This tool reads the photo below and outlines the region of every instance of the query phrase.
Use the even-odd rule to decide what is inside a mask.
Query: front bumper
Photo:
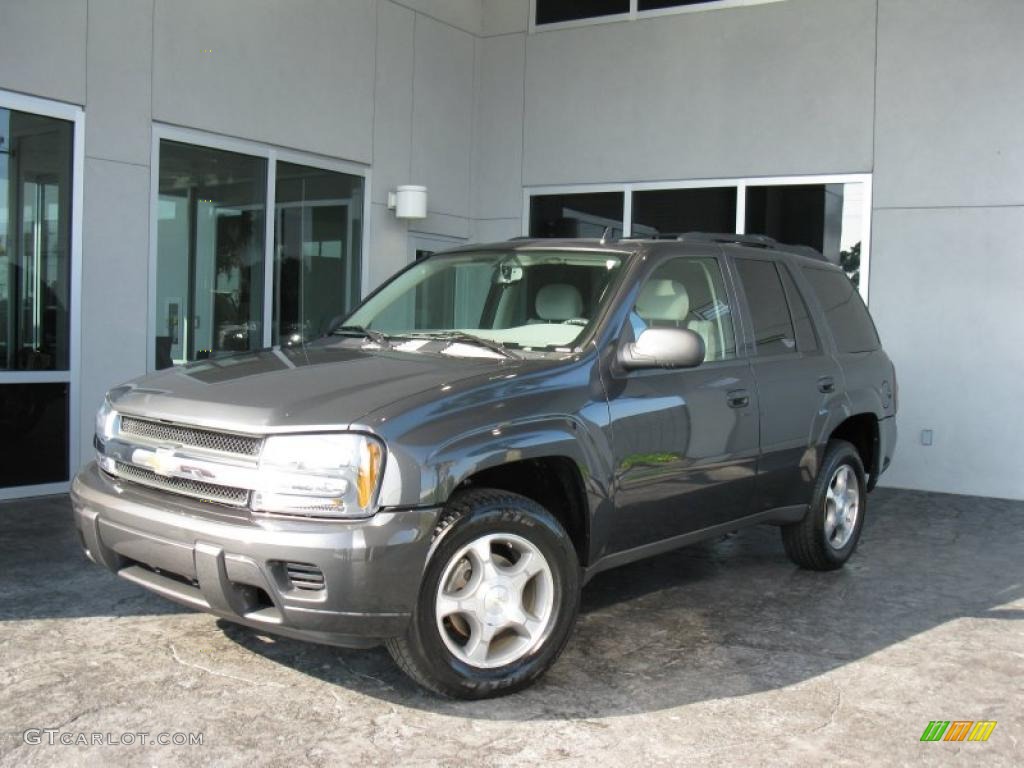
[[[356,521],[252,520],[247,511],[231,509],[149,489],[111,478],[91,463],[74,478],[71,494],[75,520],[87,557],[129,580],[177,602],[264,631],[305,640],[350,647],[366,647],[403,632],[414,607],[439,510],[435,508],[379,512],[371,518]],[[292,579],[295,564],[322,573],[322,589],[310,590],[308,584]]]

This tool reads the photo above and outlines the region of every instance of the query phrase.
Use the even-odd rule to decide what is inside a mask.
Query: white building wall
[[[374,286],[407,262],[409,227],[386,210],[386,192],[401,183],[421,183],[430,189],[430,217],[414,225],[417,231],[468,238],[471,230],[470,181],[476,40],[482,29],[482,0],[217,0],[3,0],[0,4],[0,88],[84,106],[86,118],[83,262],[79,453],[83,462],[92,455],[93,414],[107,388],[146,371],[147,338],[152,125],[155,121],[365,164],[372,169],[368,284]]]
[[[372,168],[369,281],[373,286],[407,262],[410,231],[481,240],[505,239],[521,232],[523,185],[863,172],[875,175],[870,304],[887,347],[897,364],[901,389],[901,449],[884,482],[906,487],[1024,498],[1014,441],[1024,425],[1024,405],[1017,397],[1024,359],[1017,337],[1024,270],[1017,237],[1024,219],[1024,109],[1018,79],[1024,68],[1024,3],[1007,0],[798,0],[529,33],[529,0],[299,0],[286,6],[270,0],[4,0],[0,5],[0,88],[85,106],[86,116],[80,454],[90,455],[91,415],[105,388],[144,371],[146,353],[151,125],[155,120],[367,164]],[[386,210],[386,191],[403,182],[430,187],[430,217],[409,227]],[[921,429],[933,430],[934,445],[920,446]]]
[[[478,132],[474,173],[477,231],[482,238],[509,236],[522,216],[522,185],[872,172],[874,188],[870,282],[871,309],[898,371],[901,407],[899,451],[883,485],[1024,499],[1016,442],[1024,427],[1024,403],[1018,395],[1024,376],[1024,347],[1018,341],[1024,295],[1024,258],[1018,238],[1024,219],[1024,110],[1019,79],[1024,67],[1024,2],[1008,0],[799,0],[528,33],[529,0],[484,0],[481,78],[503,86],[479,89],[476,121],[492,128]],[[512,146],[518,99],[517,77],[522,77],[522,148]],[[921,429],[933,430],[933,445],[921,446]]]
[[[1024,221],[1024,103],[1020,79],[1024,66],[1024,3],[1012,0],[880,0],[871,308],[897,367],[900,387],[900,451],[885,482],[896,486],[1024,499],[1024,477],[1017,444],[1024,429],[1024,347],[1020,337],[1024,313],[1024,250],[1020,237]],[[933,446],[922,446],[920,438],[922,429],[933,430]]]

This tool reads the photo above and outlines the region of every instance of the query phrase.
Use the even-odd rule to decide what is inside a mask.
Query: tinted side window
[[[819,301],[840,352],[849,353],[876,350],[880,345],[874,325],[859,294],[847,276],[842,271],[804,267],[803,272]]]
[[[794,329],[782,284],[775,264],[770,261],[740,258],[735,261],[746,295],[752,321],[756,344],[756,353],[760,356],[793,353],[797,351]]]
[[[732,315],[720,265],[715,258],[686,257],[672,259],[658,266],[640,290],[630,321],[636,336],[648,328],[679,328],[692,330],[703,338],[706,352],[704,361],[711,362],[734,358],[736,354]]]
[[[780,265],[780,272],[786,293],[789,299],[789,304],[795,327],[797,344],[800,351],[805,353],[817,351],[818,347],[816,336],[806,303],[798,290],[788,269]]]

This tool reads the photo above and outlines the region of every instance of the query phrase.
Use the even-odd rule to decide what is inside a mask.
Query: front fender
[[[483,470],[522,460],[558,457],[571,459],[578,469],[588,496],[594,494],[600,498],[608,498],[607,479],[610,475],[607,447],[604,451],[584,422],[571,416],[548,416],[521,420],[461,435],[442,445],[429,456],[423,467],[422,487],[424,504],[444,504],[456,488],[472,475]],[[594,509],[588,498],[589,512]]]

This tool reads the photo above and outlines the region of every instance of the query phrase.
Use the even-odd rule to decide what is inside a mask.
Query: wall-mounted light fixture
[[[427,187],[418,185],[399,185],[395,191],[388,193],[387,208],[394,211],[397,219],[423,219],[427,217]]]

